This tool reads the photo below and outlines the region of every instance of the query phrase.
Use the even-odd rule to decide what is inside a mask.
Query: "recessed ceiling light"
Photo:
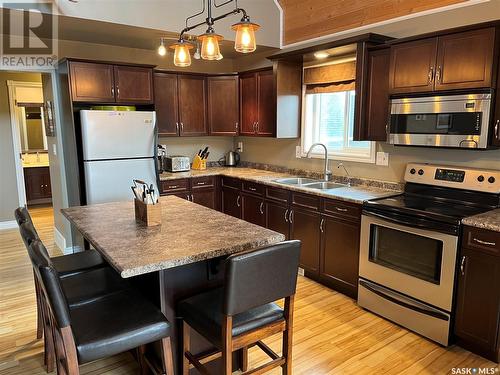
[[[319,51],[314,53],[314,57],[318,59],[324,59],[328,57],[329,57],[329,56],[328,52],[323,51]]]

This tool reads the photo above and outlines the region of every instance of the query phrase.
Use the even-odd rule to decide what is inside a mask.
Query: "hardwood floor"
[[[353,300],[300,276],[295,304],[293,359],[293,374],[450,374],[454,367],[482,367],[495,368],[499,374],[499,366],[456,346],[444,348],[358,307]],[[35,339],[36,310],[31,265],[17,229],[0,231],[0,374],[10,375],[19,374],[44,374],[41,341]],[[123,354],[81,366],[81,374],[135,374],[139,369],[130,354]],[[54,243],[52,208],[47,207],[29,210],[42,240],[53,256],[61,253]],[[250,367],[261,364],[268,359],[258,349],[252,348],[249,353]],[[265,342],[278,352],[281,339],[276,335]],[[268,374],[281,374],[280,370],[276,369]]]

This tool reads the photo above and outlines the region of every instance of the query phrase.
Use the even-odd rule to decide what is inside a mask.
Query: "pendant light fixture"
[[[165,56],[167,52],[167,50],[164,43],[164,38],[161,38],[160,40],[160,44],[157,51],[160,56]]]
[[[223,40],[223,37],[215,32],[214,27],[215,22],[228,16],[243,13],[241,21],[231,26],[236,33],[234,47],[237,52],[244,53],[249,53],[255,51],[256,47],[255,33],[260,27],[259,25],[251,22],[249,17],[244,9],[238,7],[237,0],[226,0],[219,4],[214,0],[203,0],[203,9],[199,12],[191,16],[186,19],[186,26],[180,33],[178,42],[169,47],[174,49],[174,65],[181,67],[188,67],[191,63],[190,49],[194,47],[192,43],[186,41],[184,34],[193,29],[205,25],[209,26],[207,30],[204,34],[198,36],[198,42],[201,43],[201,59],[212,61],[221,60],[223,56],[220,51],[220,47],[219,42]],[[212,1],[215,8],[219,8],[233,2],[236,7],[231,11],[212,18]],[[207,16],[205,21],[188,27],[188,21],[203,14],[207,11]],[[198,44],[194,58],[198,59],[200,55]],[[161,44],[157,53],[161,55],[160,50]]]

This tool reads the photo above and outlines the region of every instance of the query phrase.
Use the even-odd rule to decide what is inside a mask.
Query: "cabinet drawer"
[[[215,180],[214,176],[204,176],[200,177],[196,177],[191,179],[191,185],[192,189],[209,188],[213,188],[215,185]]]
[[[243,181],[242,184],[242,190],[249,193],[255,194],[260,196],[264,195],[265,189],[266,188],[262,185],[254,182],[247,181]]]
[[[302,207],[314,210],[319,210],[320,204],[320,198],[317,196],[298,193],[292,193],[292,204],[296,206]]]
[[[483,229],[471,227],[465,227],[464,232],[464,246],[472,249],[476,249],[492,255],[500,256],[500,233]]]
[[[277,188],[273,188],[267,187],[266,190],[266,198],[277,201],[285,203],[288,203],[289,199],[289,192],[286,190],[281,189]]]
[[[161,184],[161,192],[164,193],[177,192],[190,189],[189,188],[189,179],[175,179],[177,180],[172,180],[162,181]]]
[[[335,200],[328,199],[324,199],[323,208],[323,212],[331,215],[336,216],[358,220],[360,220],[361,214],[361,206],[356,205],[352,204],[348,204],[348,203]]]
[[[241,182],[238,178],[224,177],[226,176],[222,177],[222,183],[221,183],[223,187],[227,187],[236,189],[240,190],[241,188]]]

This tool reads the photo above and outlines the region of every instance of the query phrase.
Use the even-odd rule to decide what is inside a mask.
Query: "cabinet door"
[[[23,172],[24,172],[25,181],[26,197],[28,203],[35,200],[40,199],[46,198],[44,191],[45,191],[45,187],[46,181],[44,169],[46,168],[41,167],[39,168],[35,167],[30,168],[24,168]]]
[[[242,216],[243,220],[247,221],[254,224],[261,226],[265,226],[266,222],[265,207],[265,203],[263,199],[258,197],[243,193],[241,196],[242,206]]]
[[[180,136],[198,136],[207,135],[208,133],[206,117],[206,92],[205,77],[201,76],[178,75],[179,112]]]
[[[255,73],[247,74],[241,75],[239,79],[240,93],[240,135],[253,135],[256,131],[256,124],[258,115],[257,102],[257,78]]]
[[[274,135],[276,127],[276,104],[274,92],[274,76],[272,70],[257,72],[258,102],[257,132],[261,136],[270,136]]]
[[[239,190],[234,189],[230,188],[222,188],[222,212],[229,215],[234,217],[241,218],[242,217],[241,202],[241,198]]]
[[[432,91],[434,87],[435,68],[437,48],[437,38],[430,38],[391,46],[389,88],[391,93],[406,93]]]
[[[196,189],[198,190],[193,190],[191,195],[191,199],[193,202],[209,208],[214,209],[216,208],[216,193],[215,189]]]
[[[154,86],[155,108],[159,135],[164,136],[177,136],[179,131],[178,126],[178,94],[177,74],[155,73],[154,78]]]
[[[148,68],[128,66],[114,66],[114,73],[116,102],[121,103],[131,103],[146,104],[153,103],[153,82],[152,69]]]
[[[492,360],[495,352],[499,320],[500,298],[500,257],[484,254],[479,251],[463,248],[458,283],[455,328],[455,333],[460,341],[464,341],[472,349],[479,350],[481,354],[486,355]]]
[[[49,167],[47,167],[45,168],[44,169],[43,179],[44,183],[44,188],[43,193],[45,198],[50,198],[52,197],[51,186],[50,175],[50,171]]]
[[[318,273],[319,269],[320,251],[320,216],[318,213],[300,209],[293,208],[292,213],[290,217],[291,221],[291,238],[302,241],[300,260],[300,267],[304,268],[307,271],[314,273]]]
[[[268,201],[267,200],[265,210],[267,218],[266,221],[266,226],[267,228],[282,234],[284,235],[287,241],[290,237],[290,226],[288,217],[289,213],[289,210],[287,206]]]
[[[321,268],[321,275],[333,288],[354,298],[357,298],[358,281],[359,271],[359,244],[360,228],[358,223],[346,221],[331,217],[323,216],[321,224],[322,235]]]
[[[76,102],[90,102],[111,103],[115,102],[113,65],[104,64],[81,62],[72,62],[69,62],[69,70],[72,100]]]
[[[208,94],[208,119],[210,135],[233,136],[238,134],[239,122],[239,107],[238,84],[238,76],[229,76],[227,77],[211,77],[207,78]]]
[[[490,28],[443,36],[438,38],[438,49],[436,69],[435,88],[437,90],[489,88],[492,84],[492,75],[495,34],[495,28]]]

